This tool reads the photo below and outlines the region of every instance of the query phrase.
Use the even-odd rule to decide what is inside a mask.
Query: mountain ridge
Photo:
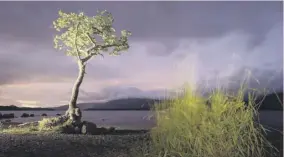
[[[78,107],[80,107],[82,111],[83,110],[150,110],[151,106],[156,103],[159,102],[167,100],[165,99],[161,99],[141,98],[119,98],[121,99],[116,99],[105,102],[91,103],[78,103]],[[279,93],[274,93],[266,95],[265,98],[262,94],[262,96],[258,96],[255,102],[258,104],[259,110],[283,110],[283,92],[277,92]],[[68,109],[68,105],[58,106],[52,109],[59,110],[66,110]],[[245,98],[244,102],[248,104],[248,102]]]

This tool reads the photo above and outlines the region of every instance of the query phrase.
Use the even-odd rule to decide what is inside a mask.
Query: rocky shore
[[[139,157],[139,154],[143,153],[143,147],[149,141],[149,137],[148,133],[142,133],[138,134],[118,135],[77,135],[55,134],[26,135],[20,135],[0,134],[0,157],[66,157],[64,156],[73,157]]]
[[[115,134],[107,135],[88,135],[60,134],[56,133],[50,134],[28,134],[24,135],[8,134],[0,134],[0,157],[66,157],[64,156],[73,157],[141,157],[146,155],[149,149],[150,145],[150,137],[148,132],[143,131],[137,132],[138,131],[133,132],[125,130],[120,130],[122,131]],[[280,150],[279,154],[272,157],[279,157],[283,156],[283,134],[279,132],[269,132],[267,137],[272,143],[276,147]]]

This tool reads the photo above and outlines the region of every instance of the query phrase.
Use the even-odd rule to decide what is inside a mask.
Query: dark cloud
[[[0,33],[8,34],[10,36],[19,37],[27,40],[33,38],[37,40],[49,39],[52,32],[50,28],[52,22],[57,16],[57,12],[60,8],[65,11],[74,11],[72,12],[85,11],[91,15],[95,14],[97,9],[106,9],[112,12],[116,20],[115,24],[118,29],[122,29],[127,28],[134,32],[132,38],[146,38],[151,39],[156,38],[191,37],[198,37],[219,36],[229,31],[241,29],[259,36],[263,35],[272,27],[273,23],[278,22],[282,20],[282,2],[193,2],[106,2],[28,2],[10,2],[1,2],[0,17],[1,20]]]
[[[0,68],[1,72],[0,77],[0,85],[18,83],[43,82],[63,82],[67,80],[74,80],[77,76],[78,72],[78,68],[72,57],[67,57],[61,52],[57,52],[53,49],[38,45],[34,45],[27,43],[18,44],[15,42],[14,44],[10,43],[5,43],[4,47],[8,48],[0,50]],[[117,68],[95,63],[90,63],[87,68],[87,76],[90,76],[98,80],[106,80],[112,78],[119,78],[123,77]]]
[[[236,2],[192,2],[69,2],[57,2],[53,1],[47,2],[16,2],[2,1],[0,5],[0,85],[13,85],[21,83],[30,83],[28,92],[16,99],[33,99],[38,98],[49,103],[55,103],[68,100],[73,82],[77,75],[77,67],[71,57],[66,57],[63,52],[54,50],[52,38],[55,32],[52,28],[52,21],[57,18],[57,11],[61,9],[67,12],[83,11],[90,15],[95,15],[97,9],[106,9],[114,14],[116,30],[125,29],[132,31],[133,35],[130,39],[131,47],[128,52],[119,57],[106,57],[102,60],[97,58],[88,65],[84,89],[88,92],[81,92],[81,99],[88,100],[98,100],[114,98],[122,96],[142,96],[163,95],[161,88],[173,88],[184,82],[191,77],[190,67],[195,67],[197,72],[196,77],[200,80],[214,77],[216,73],[220,74],[225,82],[230,79],[239,80],[245,69],[249,69],[255,73],[262,85],[257,87],[269,86],[274,88],[284,83],[280,73],[283,72],[283,2],[246,2],[242,1]],[[23,93],[23,87],[4,87],[10,95],[6,94],[5,102],[11,99],[13,92],[15,97]],[[37,88],[51,92],[49,88],[53,82],[60,92],[50,93],[50,98],[46,96],[44,92],[38,91]],[[270,83],[266,83],[271,76],[275,76]]]

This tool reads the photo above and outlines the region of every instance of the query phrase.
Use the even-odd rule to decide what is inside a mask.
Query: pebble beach
[[[142,146],[145,142],[149,141],[149,137],[148,133],[139,133],[141,134],[119,135],[77,135],[55,134],[26,135],[20,135],[0,134],[0,157],[139,157],[138,155],[143,151]]]

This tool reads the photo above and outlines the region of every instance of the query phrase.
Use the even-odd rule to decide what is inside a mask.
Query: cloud
[[[261,80],[261,85],[254,85],[254,87],[263,88],[273,88],[282,89],[281,82],[280,80],[283,80],[283,53],[282,24],[277,24],[266,34],[265,39],[259,44],[251,48],[250,44],[252,40],[251,35],[239,32],[232,32],[218,39],[214,39],[204,40],[188,46],[187,51],[194,52],[197,58],[192,66],[196,68],[195,72],[196,79],[201,80],[209,80],[216,85],[217,79],[222,80],[223,84],[225,84],[229,82],[238,80],[236,85],[239,85],[239,81],[245,76],[245,70],[250,70],[253,76],[259,80]],[[192,58],[185,55],[183,57],[183,67],[189,66]]]
[[[169,55],[163,56],[153,55],[149,52],[154,51],[158,52],[164,50],[157,48],[160,44],[140,42],[132,42],[130,50],[118,57],[107,56],[103,59],[97,58],[90,63],[85,80],[81,89],[90,94],[84,96],[84,93],[80,95],[84,101],[104,100],[126,96],[150,96],[151,91],[155,91],[177,88],[186,82],[194,84],[198,84],[205,80],[214,80],[218,76],[224,83],[230,79],[239,80],[243,77],[241,70],[245,68],[257,73],[253,75],[263,82],[269,80],[272,75],[278,76],[274,80],[281,80],[279,73],[284,68],[280,65],[283,63],[282,48],[281,25],[277,25],[268,32],[264,41],[256,47],[250,48],[251,35],[240,32],[231,32],[220,37],[216,38],[203,38],[197,39],[193,38],[183,39],[179,40],[178,46]],[[30,81],[30,84],[22,88],[18,86],[4,88],[5,93],[12,89],[17,90],[10,93],[18,94],[19,100],[32,100],[52,103],[69,100],[73,81],[76,76],[76,64],[64,57],[56,57],[47,53],[41,53],[45,55],[34,54],[32,58],[26,57],[18,57],[17,60],[9,59],[14,65],[5,67],[14,69],[18,77],[14,78],[15,82],[22,80],[34,80],[31,78],[26,79],[25,73],[21,73],[21,68],[25,69],[28,74],[37,78],[37,83]],[[46,75],[53,81],[47,82],[39,77]],[[28,90],[24,94],[22,90]],[[33,63],[25,65],[26,62]],[[51,65],[52,56],[54,59]],[[62,81],[57,79],[61,77]]]
[[[61,52],[55,51],[52,47],[52,37],[54,33],[50,26],[51,22],[56,18],[57,9],[62,9],[66,11],[76,11],[80,8],[91,15],[95,13],[94,5],[99,8],[105,8],[111,11],[115,17],[115,26],[118,30],[126,28],[132,31],[133,35],[130,39],[130,50],[117,57],[106,56],[103,58],[97,57],[88,64],[87,73],[81,88],[80,101],[90,101],[105,100],[128,96],[138,97],[151,96],[157,97],[165,95],[165,90],[177,89],[186,82],[198,86],[209,82],[211,87],[216,85],[216,76],[225,85],[232,81],[238,82],[249,68],[262,85],[252,84],[258,88],[267,87],[281,89],[277,86],[283,85],[283,63],[282,14],[283,10],[279,3],[257,2],[213,2],[208,3],[200,2],[121,2],[115,4],[108,2],[51,2],[0,2],[0,20],[5,22],[0,25],[0,81],[1,91],[0,98],[1,104],[21,104],[23,100],[35,101],[44,106],[52,106],[66,103],[70,97],[70,92],[77,75],[77,66],[72,57],[67,57]],[[2,12],[6,13],[12,17],[5,20],[6,16]]]
[[[22,105],[22,106],[29,107],[39,107],[39,103],[37,101],[25,100],[18,100],[16,101]]]
[[[1,47],[0,54],[0,69],[1,73],[0,78],[0,85],[11,84],[27,83],[36,82],[55,82],[72,81],[76,78],[78,70],[77,66],[73,59],[69,57],[64,56],[63,52],[57,52],[52,48],[48,48],[44,46],[40,45],[33,45],[29,43],[16,42],[12,43],[8,42],[3,42],[0,46]],[[124,76],[120,76],[118,72],[117,74],[118,68],[116,67],[111,67],[106,65],[98,64],[94,63],[89,65],[87,71],[94,77],[98,79],[106,79],[114,77],[118,78]]]
[[[50,42],[49,46],[51,46],[52,36],[54,32],[51,28],[52,21],[57,17],[57,11],[61,9],[68,12],[70,11],[74,12],[83,11],[90,15],[94,15],[97,9],[106,9],[112,12],[115,18],[115,26],[118,30],[126,28],[133,32],[133,39],[160,40],[166,38],[185,38],[189,36],[196,37],[214,37],[219,36],[234,30],[241,29],[247,32],[252,32],[256,35],[256,39],[260,39],[273,24],[282,20],[282,2],[239,2],[184,2],[129,2],[74,2],[57,2],[53,1],[45,2],[23,2],[7,1],[0,4],[0,21],[1,19],[0,32],[1,36],[6,35],[15,40],[24,40],[32,42]]]

